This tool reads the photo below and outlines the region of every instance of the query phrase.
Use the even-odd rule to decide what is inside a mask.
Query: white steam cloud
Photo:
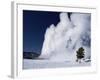
[[[91,56],[90,52],[91,48],[90,46],[91,39],[90,35],[91,33],[90,29],[91,19],[90,20],[91,15],[86,13],[72,13],[70,17],[70,18],[69,20],[68,13],[60,13],[60,22],[56,25],[58,26],[54,26],[54,24],[51,24],[49,28],[47,28],[45,34],[44,39],[45,37],[41,53],[40,58],[44,58],[48,59],[52,61],[64,61],[68,60],[72,61],[74,60],[75,62],[76,58],[76,51],[79,49],[77,48],[83,47],[85,50],[85,58],[90,58]]]

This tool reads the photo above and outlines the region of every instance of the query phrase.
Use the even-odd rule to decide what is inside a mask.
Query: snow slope
[[[24,59],[23,62],[23,69],[37,69],[41,68],[39,69],[46,68],[58,68],[67,67],[65,68],[70,67],[77,67],[82,66],[82,67],[86,66],[90,66],[92,64],[89,62],[84,62],[80,63],[67,61],[58,61],[60,62],[56,61],[44,60],[36,60],[28,59]]]

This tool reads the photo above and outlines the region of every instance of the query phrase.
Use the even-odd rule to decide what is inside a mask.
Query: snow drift
[[[69,20],[68,13],[60,13],[60,21],[56,26],[53,24],[49,25],[51,26],[47,28],[45,33],[44,38],[43,46],[41,52],[40,58],[44,58],[52,61],[67,61],[65,60],[75,61],[76,59],[76,51],[77,51],[79,47],[83,47],[85,50],[85,58],[90,58],[91,56],[91,46],[90,48],[91,44],[91,34],[90,36],[91,32],[90,26],[91,22],[91,15],[88,13],[73,13],[70,15],[70,19]]]

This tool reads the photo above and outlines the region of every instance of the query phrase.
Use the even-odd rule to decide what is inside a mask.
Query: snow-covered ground
[[[68,67],[73,67],[86,66],[90,66],[91,64],[91,62],[83,62],[81,63],[68,61],[58,61],[60,62],[56,61],[42,60],[37,60],[27,59],[23,59],[23,69],[33,69],[46,68],[55,68]]]

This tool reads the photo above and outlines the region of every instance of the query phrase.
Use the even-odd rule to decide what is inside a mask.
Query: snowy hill
[[[24,59],[23,62],[23,69],[37,69],[50,68],[61,68],[74,67],[78,67],[82,66],[80,67],[89,66],[91,65],[90,61],[88,62],[84,62],[80,63],[76,62],[64,61],[57,62],[57,61],[41,60],[36,60],[28,59]]]

